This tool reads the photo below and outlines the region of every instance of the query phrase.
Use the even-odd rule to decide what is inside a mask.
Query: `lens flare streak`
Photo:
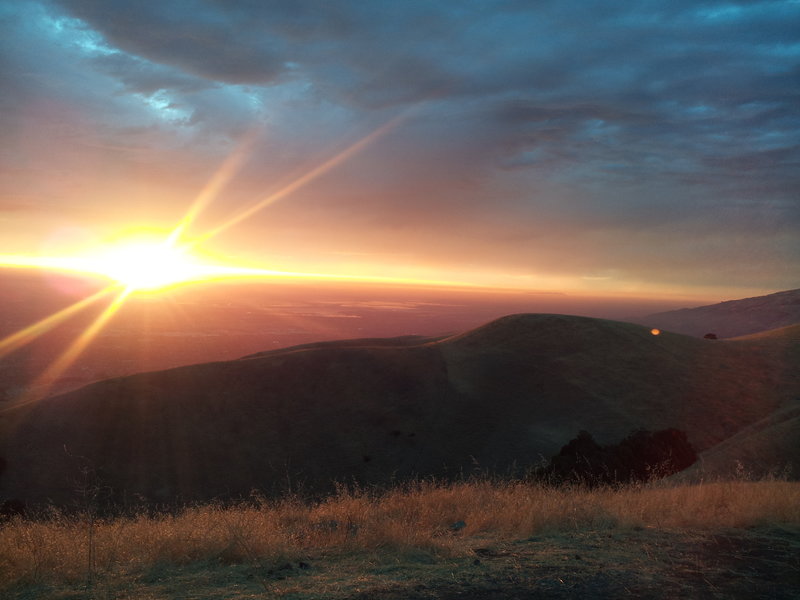
[[[102,329],[112,316],[117,312],[131,292],[131,288],[124,288],[113,301],[72,343],[46,370],[42,372],[31,387],[31,390],[35,390],[35,395],[24,399],[19,405],[38,400],[46,395],[52,385],[74,362]]]
[[[119,289],[119,285],[112,285],[57,312],[7,337],[0,341],[0,358],[33,341],[37,338],[74,315],[115,291]]]
[[[195,243],[200,243],[218,235],[301,188],[350,158],[370,145],[393,129],[403,120],[407,117],[406,113],[402,113],[343,150],[334,156],[293,181],[277,191],[256,202],[217,227],[201,236]]]
[[[261,128],[253,128],[244,138],[235,152],[226,158],[197,197],[182,220],[169,236],[166,243],[172,245],[176,244],[180,238],[201,213],[217,196],[222,188],[238,173],[251,152],[261,132]]]

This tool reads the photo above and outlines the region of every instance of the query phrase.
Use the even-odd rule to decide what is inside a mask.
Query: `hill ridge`
[[[652,314],[638,321],[643,324],[698,337],[711,333],[721,338],[738,337],[800,323],[800,289],[792,289],[761,296],[722,302],[715,304]]]
[[[475,469],[520,473],[553,454],[582,428],[588,430],[602,443],[615,443],[639,427],[654,430],[672,427],[686,431],[697,450],[705,451],[788,405],[800,394],[797,343],[780,340],[709,341],[667,332],[654,336],[642,325],[567,315],[522,313],[501,318],[461,334],[439,338],[401,338],[401,343],[349,340],[270,351],[243,359],[186,366],[112,379],[45,400],[25,410],[14,427],[3,432],[2,454],[9,462],[0,493],[35,503],[49,499],[61,505],[74,501],[76,478],[88,463],[118,503],[138,498],[160,503],[246,496],[254,488],[269,494],[303,490],[316,494],[332,488],[336,480],[376,486],[411,477],[453,477]]]

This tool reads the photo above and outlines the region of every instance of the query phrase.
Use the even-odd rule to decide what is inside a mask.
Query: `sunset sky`
[[[198,249],[226,264],[277,270],[454,281],[472,284],[590,294],[673,295],[722,300],[800,287],[800,1],[731,2],[317,1],[260,1],[0,0],[0,255],[59,256],[78,253],[142,228],[168,233],[195,207],[186,236],[201,239]]]

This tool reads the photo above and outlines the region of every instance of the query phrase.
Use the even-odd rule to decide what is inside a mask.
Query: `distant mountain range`
[[[752,334],[800,323],[800,288],[759,297],[728,301],[712,305],[677,310],[653,314],[636,321],[642,324],[674,332],[698,337],[713,334],[720,338],[728,338]]]
[[[658,336],[642,325],[566,315],[521,314],[508,316],[462,334],[448,337],[353,340],[312,344],[257,354],[237,360],[196,365],[107,380],[4,414],[1,453],[8,464],[0,495],[19,497],[28,503],[51,502],[65,506],[86,497],[87,488],[116,501],[188,502],[245,496],[251,492],[326,492],[337,482],[381,485],[411,477],[457,477],[478,471],[521,472],[552,456],[580,430],[587,430],[601,443],[615,443],[637,428],[655,430],[672,427],[685,431],[703,459],[694,476],[734,473],[739,463],[750,472],[761,473],[800,461],[800,325],[743,339],[710,341],[664,331]]]

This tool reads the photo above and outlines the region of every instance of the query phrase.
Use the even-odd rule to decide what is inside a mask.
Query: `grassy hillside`
[[[0,594],[5,598],[31,599],[68,598],[220,598],[371,599],[490,598],[501,600],[520,598],[694,598],[789,599],[797,592],[800,519],[800,483],[780,481],[741,481],[688,486],[647,485],[616,489],[550,488],[534,485],[477,480],[448,485],[421,483],[395,488],[380,495],[342,492],[320,503],[306,503],[290,497],[271,502],[260,499],[229,508],[216,505],[194,507],[175,514],[139,515],[100,521],[89,513],[68,516],[52,511],[37,520],[15,520],[0,528]]]
[[[317,344],[264,353],[235,361],[204,364],[104,381],[68,394],[50,398],[6,416],[2,455],[9,461],[2,492],[32,503],[49,501],[68,506],[89,489],[112,501],[169,503],[246,496],[254,489],[268,493],[329,491],[333,481],[380,485],[415,476],[451,477],[477,470],[522,471],[554,453],[581,429],[589,430],[601,443],[616,442],[636,428],[685,430],[698,450],[705,451],[791,404],[800,394],[796,340],[792,336],[724,341],[701,340],[669,333],[653,336],[647,328],[626,323],[560,315],[511,315],[461,335],[438,340],[408,339]]]
[[[693,481],[724,476],[734,471],[756,477],[772,474],[784,475],[795,479],[800,478],[800,396],[795,396],[782,407],[764,418],[749,425],[703,454],[700,461],[681,474],[677,479]],[[735,340],[757,347],[760,356],[771,357],[772,363],[783,365],[785,370],[780,376],[787,387],[794,389],[800,376],[800,324],[775,330],[751,335]]]

